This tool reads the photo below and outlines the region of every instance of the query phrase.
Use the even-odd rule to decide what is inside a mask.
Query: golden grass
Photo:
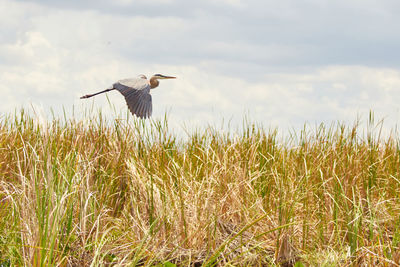
[[[372,115],[366,128],[338,124],[330,126],[323,125],[279,138],[277,130],[266,130],[256,125],[246,124],[243,131],[223,133],[212,127],[192,132],[185,140],[171,134],[166,120],[149,122],[117,120],[110,122],[99,116],[91,117],[91,122],[55,120],[45,125],[40,125],[22,111],[19,115],[3,117],[0,124],[0,266],[26,265],[31,266],[92,266],[115,265],[119,266],[152,265],[164,266],[263,265],[284,265],[345,266],[349,265],[396,266],[400,264],[400,152],[398,137],[382,137]]]

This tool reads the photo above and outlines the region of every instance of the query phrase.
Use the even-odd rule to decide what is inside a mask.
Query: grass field
[[[239,131],[219,131],[215,126],[191,132],[184,139],[171,133],[166,120],[143,123],[139,120],[106,120],[99,114],[84,121],[56,119],[46,124],[39,124],[29,115],[23,112],[19,114],[2,116],[0,123],[0,266],[137,266],[212,266],[216,265],[247,266],[345,266],[354,265],[377,266],[398,266],[400,262],[400,151],[398,135],[380,137],[380,123],[375,123],[372,114],[364,126],[335,124],[306,127],[303,131],[286,133],[270,130],[248,123]]]

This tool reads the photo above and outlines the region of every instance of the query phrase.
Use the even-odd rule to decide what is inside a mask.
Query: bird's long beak
[[[162,79],[176,79],[176,77],[170,76],[163,76]]]

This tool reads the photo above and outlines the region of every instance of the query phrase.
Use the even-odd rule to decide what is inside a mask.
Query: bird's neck
[[[151,89],[156,88],[159,84],[159,82],[156,77],[151,77],[150,80],[150,85]]]

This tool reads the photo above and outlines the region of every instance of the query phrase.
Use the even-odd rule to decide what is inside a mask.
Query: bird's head
[[[175,79],[176,77],[171,76],[167,76],[159,74],[154,74],[153,77],[157,79]]]

